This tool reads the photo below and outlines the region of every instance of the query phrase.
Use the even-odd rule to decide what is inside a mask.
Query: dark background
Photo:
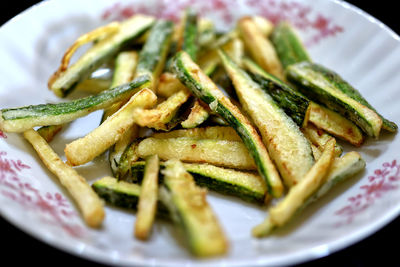
[[[399,217],[373,235],[354,245],[323,258],[299,265],[300,267],[315,266],[400,266],[399,253],[400,221]],[[57,265],[61,264],[70,265],[78,264],[88,266],[97,266],[99,264],[88,261],[63,252],[39,241],[30,237],[30,236],[11,225],[0,216],[0,223],[2,246],[2,261],[7,265],[11,264],[17,266],[31,264],[50,265]],[[390,27],[398,34],[400,34],[400,24],[397,1],[361,1],[348,1],[372,15]],[[16,0],[14,4],[10,2],[3,2],[1,10],[0,21],[0,25],[38,1],[24,1]]]

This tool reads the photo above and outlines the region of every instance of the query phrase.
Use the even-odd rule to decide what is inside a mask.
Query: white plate
[[[131,237],[135,215],[122,209],[106,207],[106,219],[101,230],[90,229],[85,226],[68,194],[42,164],[29,144],[18,134],[0,133],[0,209],[3,216],[24,231],[49,244],[79,256],[106,263],[150,265],[258,265],[293,264],[323,256],[354,243],[373,233],[400,214],[400,158],[398,154],[400,143],[398,135],[384,133],[379,140],[369,140],[358,150],[367,162],[366,171],[336,188],[320,201],[307,209],[294,221],[268,238],[258,240],[250,237],[250,229],[265,218],[265,209],[231,198],[210,193],[209,200],[224,228],[231,244],[229,253],[224,257],[207,260],[195,260],[177,238],[169,224],[157,222],[152,238],[147,242],[140,242]],[[176,20],[184,6],[192,5],[203,14],[215,20],[220,29],[228,29],[238,17],[248,14],[261,14],[275,21],[288,18],[296,25],[314,60],[335,70],[359,89],[378,110],[387,117],[399,123],[400,109],[395,105],[400,93],[400,76],[396,74],[400,66],[400,46],[399,37],[386,27],[360,10],[340,1],[312,0],[297,1],[253,0],[232,2],[228,0],[196,1],[187,0],[161,1],[58,0],[46,1],[27,10],[10,21],[0,28],[0,104],[1,108],[60,101],[46,87],[47,79],[58,66],[63,52],[79,35],[113,19],[122,18],[138,12],[145,12]],[[57,153],[62,155],[65,144],[95,128],[102,113],[96,112],[75,122],[58,136],[52,145]],[[93,162],[76,169],[91,182],[110,173],[105,159],[100,157]],[[354,148],[345,145],[346,151]],[[80,96],[75,92],[72,97]]]

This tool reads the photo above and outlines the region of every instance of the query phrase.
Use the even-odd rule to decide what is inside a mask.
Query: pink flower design
[[[67,199],[66,199],[59,193],[52,193],[48,192],[44,194],[27,182],[21,174],[26,169],[30,169],[30,166],[26,165],[20,160],[9,159],[6,152],[0,150],[0,192],[3,196],[20,204],[25,209],[34,210],[38,211],[41,216],[40,218],[47,223],[61,227],[68,234],[75,237],[81,237],[84,233],[84,228],[77,224],[73,220],[78,218],[78,214],[72,209]]]
[[[3,139],[7,138],[7,137],[4,132],[3,133],[0,129],[0,138],[5,138]]]
[[[275,0],[248,0],[244,2],[256,14],[266,17],[275,24],[284,20],[290,21],[295,27],[304,31],[311,32],[311,34],[305,42],[305,46],[311,46],[316,44],[327,37],[334,36],[339,33],[344,31],[343,27],[335,24],[331,19],[321,14],[314,12],[311,7],[307,6],[295,1],[289,2],[283,2]],[[150,6],[140,3],[132,3],[120,2],[113,5],[108,8],[102,13],[101,18],[105,20],[123,20],[135,14],[143,14],[152,15],[158,18],[168,19],[176,22],[179,21],[182,10],[188,7],[192,7],[203,16],[211,12],[216,15],[223,22],[228,26],[232,26],[236,21],[231,11],[236,8],[240,8],[237,1],[227,0],[214,0],[206,1],[184,0],[176,0],[174,1],[160,1],[158,5],[154,6]]]
[[[354,196],[348,198],[348,204],[341,208],[336,211],[335,214],[343,218],[345,220],[338,223],[337,222],[337,226],[351,223],[357,215],[361,213],[374,204],[376,200],[382,197],[386,192],[398,189],[400,187],[397,183],[400,179],[400,163],[399,165],[395,159],[391,162],[387,162],[383,163],[382,168],[374,171],[374,175],[369,176],[367,181],[368,183],[361,186],[358,188],[362,191]]]
[[[158,5],[152,7],[141,4],[134,4],[132,3],[124,5],[117,3],[105,10],[101,15],[102,19],[123,20],[135,14],[144,14],[156,16],[156,17],[171,20],[177,22],[179,21],[182,10],[192,6],[196,6],[196,10],[202,15],[206,14],[211,11],[217,12],[221,13],[221,18],[227,23],[232,23],[233,20],[232,15],[227,12],[229,6],[238,4],[230,0],[197,1],[191,0],[186,0],[184,1],[176,1],[172,4],[168,1],[160,1]]]
[[[271,21],[276,24],[282,21],[290,21],[297,29],[301,29],[303,31],[310,31],[312,34],[309,40],[305,40],[305,45],[308,46],[314,45],[326,38],[330,36],[334,36],[338,33],[343,32],[344,28],[333,23],[331,19],[321,14],[314,12],[310,7],[297,2],[284,2],[273,0],[248,0],[247,4],[258,9],[258,14],[267,18]]]

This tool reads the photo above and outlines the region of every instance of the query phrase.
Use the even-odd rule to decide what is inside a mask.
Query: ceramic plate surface
[[[208,198],[226,232],[230,242],[230,250],[226,256],[207,260],[195,260],[189,253],[168,223],[157,222],[151,239],[147,242],[139,242],[132,237],[135,214],[128,211],[107,206],[105,220],[101,229],[95,230],[86,227],[70,197],[57,180],[43,165],[30,145],[18,134],[0,133],[0,208],[2,216],[26,232],[51,245],[77,255],[96,261],[112,264],[124,264],[184,266],[211,265],[269,265],[297,263],[323,256],[352,244],[375,232],[400,214],[400,139],[398,135],[383,133],[379,140],[368,139],[362,147],[357,149],[343,144],[346,151],[355,150],[360,152],[367,163],[366,170],[333,190],[321,200],[308,208],[291,223],[268,238],[258,240],[251,237],[250,229],[265,218],[266,209],[230,197],[226,197],[210,192]],[[399,37],[384,25],[362,11],[341,1],[311,0],[306,1],[250,0],[237,1],[225,0],[196,1],[190,0],[159,1],[60,0],[43,2],[20,14],[0,28],[0,108],[62,101],[46,88],[48,77],[57,69],[64,51],[81,34],[115,19],[122,19],[136,13],[147,13],[174,20],[179,18],[181,10],[190,5],[203,15],[214,20],[220,30],[228,30],[240,16],[251,14],[260,14],[275,22],[286,18],[296,26],[314,61],[323,64],[339,73],[357,88],[383,115],[399,124],[400,108],[396,103],[400,96],[400,46]],[[55,151],[63,157],[65,144],[88,133],[98,125],[102,112],[96,112],[74,122],[51,143]],[[106,158],[100,157],[89,164],[76,168],[90,183],[110,173]],[[79,94],[75,92],[68,98],[78,98]]]

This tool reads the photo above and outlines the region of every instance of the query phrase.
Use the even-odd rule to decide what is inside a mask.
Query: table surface
[[[358,243],[323,258],[298,265],[299,266],[336,266],[340,264],[342,266],[372,266],[378,264],[381,266],[400,266],[398,262],[398,246],[392,244],[400,235],[400,216],[379,231]],[[99,264],[82,259],[54,248],[31,237],[10,224],[0,216],[0,223],[2,231],[2,238],[6,246],[2,250],[2,260],[16,265],[41,263],[39,264],[47,264],[62,263],[67,265],[74,264],[79,264],[87,266],[98,266]],[[353,0],[348,2],[352,3],[378,19],[400,34],[400,22],[396,13],[397,7],[397,1],[385,1],[384,8],[379,8],[379,3],[368,1],[359,1]],[[14,16],[35,3],[35,1],[24,1],[18,0],[18,6],[8,6],[1,9],[0,24],[1,25]]]

